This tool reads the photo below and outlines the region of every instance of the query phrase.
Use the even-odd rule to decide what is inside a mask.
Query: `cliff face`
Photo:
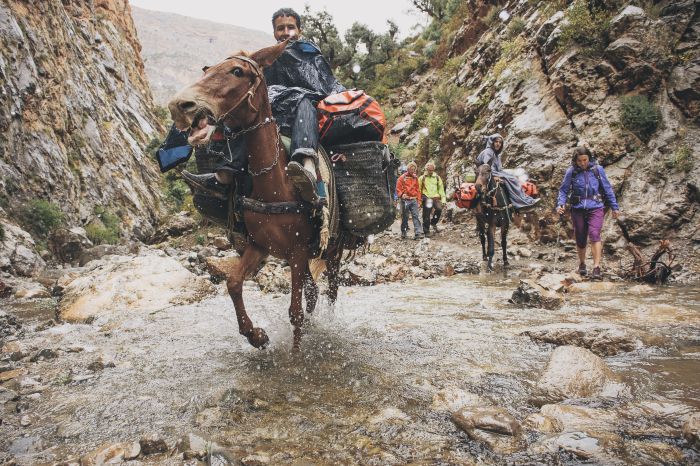
[[[11,217],[22,204],[38,198],[50,201],[59,206],[68,225],[85,225],[95,218],[96,208],[108,210],[121,218],[121,235],[141,237],[150,234],[159,212],[160,195],[158,171],[151,154],[145,154],[145,147],[162,127],[153,112],[152,96],[145,77],[138,39],[127,0],[3,0],[0,4],[0,182],[1,217]]]
[[[570,163],[573,146],[588,145],[605,168],[615,188],[634,240],[641,245],[653,247],[660,238],[670,238],[675,245],[690,251],[700,249],[700,198],[698,194],[700,185],[700,119],[700,2],[693,0],[645,2],[645,8],[626,2],[598,2],[604,7],[594,26],[579,17],[587,6],[596,2],[574,1],[541,2],[472,0],[461,26],[452,33],[444,62],[421,75],[413,75],[411,85],[400,90],[391,103],[402,107],[404,124],[396,126],[395,132],[403,142],[415,144],[422,125],[409,124],[425,107],[435,112],[441,104],[432,89],[452,88],[453,100],[431,157],[438,161],[449,182],[473,167],[475,158],[484,147],[483,136],[497,131],[505,136],[504,165],[509,168],[524,167],[541,189],[544,207],[535,219],[539,240],[551,240],[556,217],[552,212],[562,177]],[[642,96],[649,100],[645,111],[656,111],[661,118],[655,130],[643,135],[623,125],[625,97]],[[589,45],[565,40],[572,22],[592,29],[578,41],[592,40]],[[608,221],[606,240],[609,253],[620,249],[619,230]],[[503,9],[511,13],[508,22],[500,21],[496,14]],[[423,128],[423,134],[433,134],[432,129]]]
[[[204,66],[215,64],[239,50],[252,51],[271,45],[275,42],[270,32],[264,32],[227,24],[223,24],[162,12],[132,7],[133,17],[143,49],[141,55],[145,63],[145,68],[156,102],[162,106],[166,106],[168,100],[180,89],[198,79]]]

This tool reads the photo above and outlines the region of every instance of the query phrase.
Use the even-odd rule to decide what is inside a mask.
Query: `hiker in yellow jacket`
[[[443,206],[446,202],[446,195],[443,181],[439,175],[435,172],[435,164],[429,160],[425,167],[425,173],[419,177],[419,185],[422,197],[423,213],[423,232],[426,237],[430,235],[430,230],[431,224],[434,234],[438,232],[437,224],[442,213]]]

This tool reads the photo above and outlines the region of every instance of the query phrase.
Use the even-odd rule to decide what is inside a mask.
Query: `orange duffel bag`
[[[360,142],[371,141],[386,142],[384,132],[386,125],[386,118],[378,103],[363,91],[354,89],[331,95],[320,101],[317,107],[320,140],[326,146],[330,146]]]
[[[463,208],[472,209],[476,207],[478,194],[476,187],[474,183],[469,183],[465,182],[460,185],[459,189],[455,190],[454,197],[457,207]]]
[[[537,186],[532,182],[528,181],[521,183],[521,187],[524,193],[531,197],[537,197],[539,194]]]

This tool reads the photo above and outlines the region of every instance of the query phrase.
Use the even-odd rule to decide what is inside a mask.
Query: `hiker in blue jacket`
[[[612,217],[617,219],[619,215],[619,207],[615,194],[602,166],[591,160],[591,153],[587,147],[579,147],[574,150],[571,165],[566,172],[564,179],[560,187],[557,203],[557,211],[559,215],[563,215],[565,203],[569,202],[576,240],[579,263],[578,273],[583,276],[588,275],[585,263],[587,240],[590,239],[593,258],[593,270],[591,278],[596,279],[602,278],[600,267],[602,252],[601,230],[603,225],[604,215],[604,206],[612,208]]]

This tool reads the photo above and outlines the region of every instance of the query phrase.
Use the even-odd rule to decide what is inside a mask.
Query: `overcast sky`
[[[393,19],[400,28],[400,37],[406,37],[416,23],[425,22],[423,16],[414,9],[409,0],[246,0],[242,1],[220,0],[129,0],[130,4],[146,9],[170,12],[198,18],[271,32],[271,17],[273,12],[282,7],[291,7],[302,15],[305,5],[309,4],[314,12],[325,8],[333,17],[335,24],[342,34],[356,21],[366,24],[377,33],[387,31],[386,20]]]

